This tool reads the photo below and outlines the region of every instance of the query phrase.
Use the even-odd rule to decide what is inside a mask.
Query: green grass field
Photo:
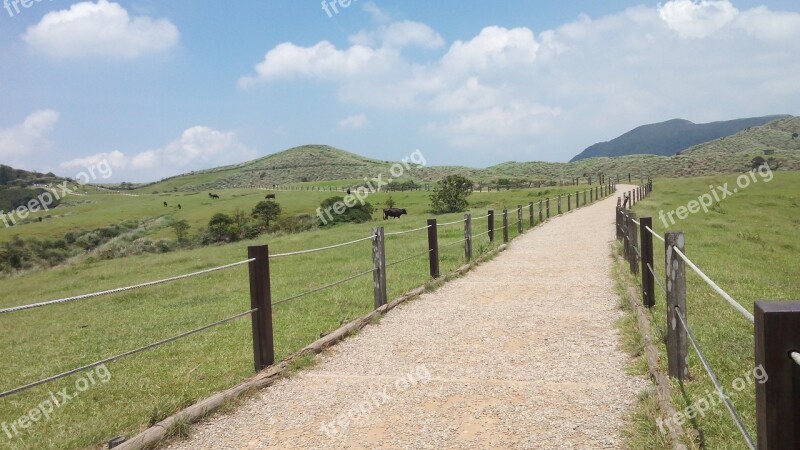
[[[752,313],[755,300],[800,300],[800,283],[796,276],[800,246],[800,172],[776,172],[769,183],[757,175],[758,181],[718,202],[707,213],[699,212],[666,227],[659,217],[659,211],[669,212],[711,191],[710,186],[722,186],[727,182],[731,191],[736,185],[736,175],[686,179],[668,179],[656,180],[652,194],[634,207],[634,211],[641,217],[653,217],[655,231],[663,236],[665,231],[684,231],[686,241],[686,255],[712,279]],[[753,380],[754,358],[754,332],[752,324],[732,308],[687,266],[687,312],[689,325],[751,434],[755,439],[755,387],[751,382],[740,392],[731,387],[734,380],[748,376]],[[705,448],[714,449],[746,448],[745,443],[724,405],[719,404],[703,417],[698,417],[689,425],[702,431],[705,438]],[[682,385],[673,382],[673,401],[679,411],[703,398],[714,389],[694,350],[690,347],[690,380]],[[666,331],[665,295],[658,286],[657,304],[650,314],[664,366],[666,362],[666,350],[662,344]],[[664,283],[664,243],[654,239],[657,281]]]
[[[4,364],[0,366],[0,392],[211,323],[249,309],[249,285],[246,265],[224,271],[115,295],[0,315],[0,348],[4,349]],[[41,420],[10,436],[0,429],[0,448],[83,448],[101,444],[118,435],[132,435],[188,405],[238,383],[253,374],[251,329],[248,317],[108,365],[111,381],[95,385],[56,410],[48,420]],[[406,207],[410,214],[398,220],[376,220],[372,223],[343,225],[296,234],[262,237],[256,240],[161,254],[149,254],[111,260],[94,259],[0,279],[0,308],[87,293],[164,278],[246,259],[248,245],[268,243],[273,254],[319,247],[370,236],[372,226],[385,226],[386,233],[423,227],[428,215],[428,192],[373,194],[367,201],[381,207],[390,194],[399,207]],[[231,212],[237,207],[248,210],[263,197],[264,191],[236,190],[218,191],[222,199],[212,202],[205,193],[144,194],[134,197],[94,193],[80,199],[92,202],[60,208],[69,215],[2,231],[4,240],[13,232],[25,237],[59,235],[74,227],[96,228],[120,220],[168,214],[188,221],[196,231],[215,212]],[[373,308],[372,278],[368,275],[336,287],[276,306],[273,310],[277,359],[282,359],[348,320],[364,315]],[[272,293],[274,302],[372,268],[370,240],[341,249],[276,259],[271,262]],[[469,198],[474,217],[485,215],[488,208],[497,210],[496,227],[502,223],[500,211],[575,190],[568,188],[475,193]],[[75,390],[78,374],[0,400],[0,422],[12,423],[62,389]],[[428,262],[424,256],[389,267],[387,280],[390,299],[428,281]],[[388,265],[428,250],[425,231],[386,237],[386,257]],[[331,193],[310,191],[279,192],[278,199],[287,214],[314,214],[317,205]],[[462,244],[441,249],[441,273],[448,273],[465,263]],[[439,228],[440,247],[463,239],[463,227],[459,224]],[[474,257],[489,250],[503,240],[499,229],[493,245],[485,235],[474,240]],[[472,223],[475,236],[487,230],[486,218]],[[463,218],[463,214],[438,215],[440,224]],[[183,207],[179,212],[170,205],[180,202]],[[511,226],[510,238],[517,236],[516,227]],[[551,201],[551,214],[556,215],[556,203]]]

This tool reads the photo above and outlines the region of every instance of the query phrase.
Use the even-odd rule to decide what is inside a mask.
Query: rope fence
[[[465,222],[465,219],[461,219],[456,221],[445,223],[440,223],[436,225],[439,227],[448,226]]]
[[[347,246],[361,242],[374,239],[374,236],[371,236],[359,239],[348,242],[322,247],[311,249],[279,254],[270,255],[270,259],[284,257],[299,255],[318,252],[326,250],[338,248],[342,247]]]
[[[369,269],[371,270],[364,271],[357,274],[317,288],[277,301],[272,303],[273,306],[277,305],[301,298],[309,295],[344,283],[374,272],[376,269]]]
[[[234,263],[177,276],[130,286],[92,293],[32,304],[0,309],[0,314],[15,312],[58,304],[65,303],[128,291],[161,284],[193,277],[218,271],[227,269],[252,262],[253,259],[246,260]]]
[[[389,267],[403,263],[419,257],[428,255],[433,251],[429,249],[427,251],[413,255],[409,257],[390,263],[386,263],[386,267]]]
[[[701,350],[698,342],[694,336],[691,330],[686,323],[685,319],[679,308],[675,307],[675,315],[679,320],[709,377],[723,401],[737,427],[751,450],[757,450],[751,436],[744,425],[741,418],[728,397],[725,393],[716,375],[712,369],[707,359]]]
[[[253,313],[258,309],[252,309],[227,318],[181,334],[150,344],[89,364],[25,385],[0,393],[0,398],[28,390],[37,386],[51,382],[85,370],[93,368],[129,356],[169,343],[229,322]]]
[[[616,238],[623,242],[624,256],[630,263],[632,273],[638,277],[641,271],[642,298],[645,308],[655,306],[656,283],[665,294],[667,331],[665,339],[669,377],[680,380],[689,379],[688,343],[692,345],[701,363],[747,445],[751,450],[780,450],[797,447],[796,436],[800,436],[800,406],[796,397],[786,394],[786,390],[800,392],[800,383],[795,366],[800,366],[800,302],[770,301],[754,301],[754,313],[750,312],[715,282],[686,255],[684,233],[667,231],[663,237],[653,230],[653,217],[639,218],[625,206],[632,206],[652,191],[652,184],[648,183],[633,190],[617,200]],[[687,266],[717,294],[732,308],[747,319],[754,327],[755,353],[755,368],[769,374],[769,381],[755,385],[756,424],[758,435],[758,446],[743,423],[742,419],[727,396],[693,332],[688,325],[687,314],[686,270]],[[664,242],[665,256],[664,285],[659,279],[654,268],[653,238]]]
[[[731,305],[735,309],[739,312],[752,323],[754,323],[754,316],[722,289],[701,270],[687,257],[677,248],[673,248],[676,254],[702,279]]]
[[[431,228],[431,224],[426,226],[410,230],[404,231],[385,233],[386,238],[387,237],[392,236],[402,235],[420,231],[425,230]]]

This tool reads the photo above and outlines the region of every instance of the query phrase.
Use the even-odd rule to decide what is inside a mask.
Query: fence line
[[[722,289],[701,270],[687,257],[677,248],[673,248],[677,255],[691,268],[711,287],[719,294],[734,308],[752,323],[754,323],[754,316]]]
[[[352,241],[319,248],[311,249],[279,254],[270,255],[270,259],[298,255],[312,253],[332,249],[350,245],[364,241],[374,239],[374,236],[370,236]]]
[[[746,429],[738,413],[731,402],[729,398],[725,393],[716,375],[710,366],[708,361],[701,350],[699,344],[687,324],[679,308],[676,307],[676,315],[685,331],[697,354],[702,364],[723,401],[737,427],[746,441],[751,450],[756,450],[752,437]]]
[[[800,389],[794,365],[800,366],[800,332],[800,303],[756,301],[753,315],[721,288],[686,256],[684,245],[685,240],[682,232],[669,232],[663,237],[652,230],[652,217],[637,218],[624,208],[629,200],[632,205],[652,191],[652,184],[648,183],[625,195],[625,202],[620,198],[617,203],[617,239],[624,241],[625,257],[631,261],[631,272],[637,274],[635,260],[640,257],[642,268],[642,297],[647,308],[654,304],[656,274],[653,265],[653,236],[664,242],[666,259],[665,268],[668,290],[659,281],[658,286],[666,293],[667,311],[667,362],[670,377],[684,379],[688,377],[688,341],[692,344],[710,378],[750,449],[769,450],[783,450],[789,448],[800,448],[800,406],[796,397],[785,393]],[[756,366],[769,375],[769,382],[757,384],[755,388],[758,441],[757,447],[731,402],[725,395],[715,374],[687,323],[686,281],[685,270],[686,264],[735,309],[754,324]],[[641,253],[637,248],[638,236],[641,240]]]
[[[431,227],[431,225],[427,225],[427,226],[422,227],[411,230],[394,232],[385,233],[385,237],[401,235],[419,231],[426,230]]]
[[[103,291],[71,297],[48,301],[32,304],[0,309],[0,314],[14,312],[53,305],[102,296],[156,285],[179,280],[201,275],[234,267],[252,262],[253,259],[246,260],[226,265],[177,276],[155,281],[148,282],[130,286]]]
[[[323,290],[339,285],[357,278],[374,272],[376,269],[371,269],[366,271],[365,271],[338,281],[325,285],[303,293],[292,296],[278,301],[272,302],[273,306],[288,302]]]
[[[157,347],[223,324],[253,313],[257,309],[250,310],[193,330],[132,350],[89,364],[53,376],[1,393],[0,398],[24,391],[43,384],[60,379],[78,372],[98,366],[153,348]]]
[[[429,220],[429,225],[411,230],[388,233],[384,233],[383,227],[375,227],[371,236],[334,245],[286,253],[269,255],[268,245],[248,246],[248,260],[146,283],[89,294],[3,309],[0,313],[12,312],[121,292],[201,275],[249,263],[250,279],[251,309],[219,321],[89,364],[1,393],[1,398],[107,363],[157,347],[221,325],[250,314],[252,320],[255,369],[259,371],[274,363],[274,344],[272,320],[272,306],[291,301],[344,283],[372,273],[375,280],[375,309],[386,304],[386,268],[426,255],[430,256],[431,276],[438,279],[438,266],[439,250],[464,243],[466,260],[472,260],[471,243],[475,237],[489,235],[490,241],[494,242],[494,211],[489,209],[489,214],[475,219],[489,218],[489,230],[473,236],[470,215],[461,220],[437,225],[435,219]],[[371,239],[373,247],[373,268],[311,290],[275,302],[271,302],[271,293],[269,264],[272,259],[316,252],[344,247]],[[388,264],[385,263],[384,237],[411,233],[428,229],[428,250]],[[438,246],[438,227],[458,224],[464,223],[464,239]],[[508,226],[518,225],[520,234],[524,231],[523,220],[518,220],[512,224],[508,224],[508,210],[503,210],[503,234],[508,242]],[[584,202],[584,206],[611,194],[615,188],[613,183],[596,187],[598,194],[592,202]],[[516,209],[520,218],[523,206]],[[534,226],[531,215],[530,227]],[[549,198],[547,214],[549,219]],[[540,217],[542,204],[540,200]]]

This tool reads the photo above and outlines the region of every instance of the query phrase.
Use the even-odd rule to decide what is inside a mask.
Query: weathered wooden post
[[[373,259],[374,269],[373,273],[374,285],[374,305],[376,309],[387,303],[386,274],[385,252],[384,239],[384,227],[374,227],[373,230],[374,237],[373,242]]]
[[[546,216],[549,220],[550,216],[550,201],[549,196],[546,200]]]
[[[568,193],[567,198],[568,196],[568,213],[571,209],[571,193]]]
[[[655,290],[653,253],[653,235],[647,230],[652,228],[652,217],[642,217],[640,221],[641,249],[641,253],[642,293],[643,305],[649,308],[655,306]]]
[[[755,367],[754,374],[758,382],[756,386],[756,418],[759,450],[800,449],[800,362],[794,360],[791,354],[800,352],[800,302],[771,302],[762,300],[755,302]]]
[[[523,222],[522,209],[521,205],[518,205],[517,212],[517,216],[518,220],[517,223],[517,227],[518,235],[521,235],[523,232]]]
[[[619,206],[617,206],[616,209],[616,236],[617,240],[622,240],[622,236],[621,223],[622,221],[621,210]]]
[[[508,232],[508,210],[504,208],[503,213],[503,235],[504,243],[508,243],[509,239]]]
[[[534,203],[530,201],[529,206],[529,227],[531,227],[531,228],[535,226],[534,207]]]
[[[429,263],[430,269],[430,274],[433,279],[440,277],[440,270],[438,246],[438,232],[437,219],[427,219],[428,230]]]
[[[637,255],[638,238],[637,227],[633,220],[636,220],[637,216],[633,211],[628,214],[628,222],[627,227],[629,235],[630,255],[630,270],[634,275],[638,275],[638,253]]]
[[[586,192],[588,191],[584,190],[583,193],[583,201],[584,207],[587,203],[587,197]]]
[[[667,301],[667,338],[668,368],[669,376],[681,380],[688,377],[688,344],[687,333],[676,314],[680,314],[687,324],[685,262],[674,250],[676,248],[685,254],[685,241],[683,232],[666,232],[665,237],[665,258]]]
[[[559,194],[558,197],[558,203],[557,210],[559,216],[562,212],[561,205],[561,194]]]
[[[465,214],[464,218],[465,224],[464,232],[465,236],[465,260],[468,262],[472,260],[472,241],[471,218],[471,214]]]
[[[488,213],[488,233],[490,241],[490,242],[494,242],[494,210],[489,210]]]
[[[248,246],[248,259],[255,259],[249,263],[249,270],[251,309],[256,309],[251,314],[255,372],[259,372],[274,363],[274,342],[272,316],[272,308],[268,245]]]

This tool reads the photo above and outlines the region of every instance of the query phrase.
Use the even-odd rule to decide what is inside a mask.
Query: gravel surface
[[[648,385],[646,379],[625,374],[629,358],[620,350],[615,321],[620,317],[612,277],[609,244],[614,238],[614,196],[592,206],[558,217],[513,241],[509,249],[465,276],[390,312],[378,325],[371,325],[318,357],[318,365],[256,394],[233,412],[212,417],[194,427],[190,439],[172,443],[170,449],[236,449],[339,448],[467,449],[482,448],[557,449],[621,449],[621,427],[639,392]]]

